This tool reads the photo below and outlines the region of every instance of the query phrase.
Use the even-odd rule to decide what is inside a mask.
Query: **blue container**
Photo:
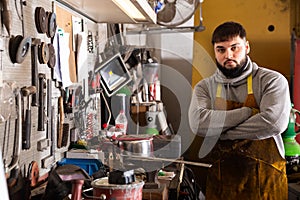
[[[104,169],[104,166],[100,160],[96,159],[86,159],[68,158],[64,158],[56,164],[58,164],[58,166],[68,165],[66,164],[72,164],[78,166],[86,171],[90,176],[94,173],[100,170],[101,168]]]

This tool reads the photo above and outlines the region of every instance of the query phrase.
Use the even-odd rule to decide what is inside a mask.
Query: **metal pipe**
[[[202,163],[189,161],[174,159],[163,158],[151,157],[147,157],[131,155],[123,155],[121,156],[128,157],[141,160],[142,162],[142,160],[159,161],[163,161],[177,163],[192,165],[197,166],[210,168],[212,165],[213,164]]]

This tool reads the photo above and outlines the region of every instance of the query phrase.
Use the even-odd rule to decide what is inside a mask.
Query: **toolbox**
[[[72,164],[78,166],[86,171],[90,176],[94,173],[100,170],[100,169],[104,169],[104,166],[100,160],[96,159],[88,159],[70,158],[63,158],[62,160],[58,162],[58,166],[62,166],[68,164]]]

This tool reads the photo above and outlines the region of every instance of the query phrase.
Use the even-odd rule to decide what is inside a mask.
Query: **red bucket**
[[[99,199],[99,197],[103,197],[105,195],[106,199],[125,200],[142,200],[142,191],[144,183],[143,181],[137,181],[130,184],[118,185],[120,184],[109,184],[108,181],[108,177],[104,177],[104,178],[97,179],[92,182],[93,192],[93,196],[95,199]]]

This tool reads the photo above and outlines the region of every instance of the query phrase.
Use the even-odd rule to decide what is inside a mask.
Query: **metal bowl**
[[[138,137],[133,137],[123,138],[118,140],[118,145],[122,150],[124,154],[131,155],[142,156],[146,157],[154,155],[153,154],[153,138],[148,136],[149,137],[142,137],[136,138]]]

